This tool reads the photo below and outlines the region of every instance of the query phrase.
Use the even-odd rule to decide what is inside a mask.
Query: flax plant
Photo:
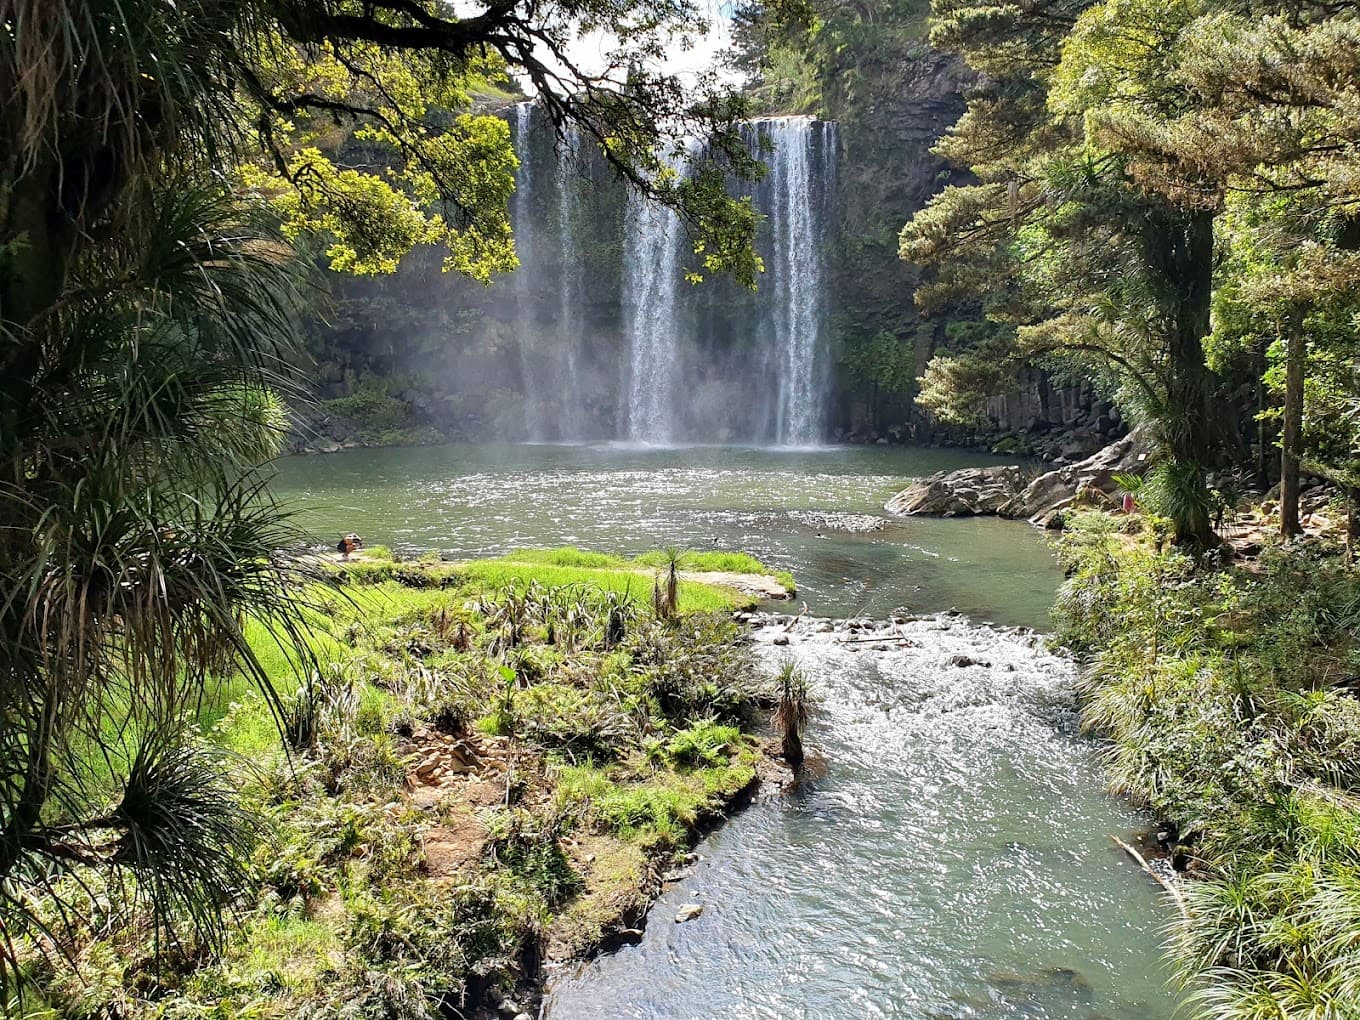
[[[242,671],[281,707],[243,631],[248,619],[262,620],[286,646],[305,658],[306,644],[291,564],[279,551],[296,541],[287,512],[272,501],[255,464],[278,447],[284,422],[276,394],[290,385],[296,279],[285,247],[248,228],[223,192],[187,179],[143,189],[136,224],[74,260],[57,299],[3,342],[37,352],[33,371],[5,379],[8,398],[0,422],[0,814],[0,969],[12,969],[20,939],[61,951],[74,944],[87,895],[141,907],[156,946],[216,944],[245,879],[242,862],[255,830],[233,797],[232,765],[206,748],[189,723],[211,677]]]

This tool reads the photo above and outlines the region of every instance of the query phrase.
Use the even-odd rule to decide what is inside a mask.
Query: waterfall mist
[[[808,117],[765,118],[747,123],[744,136],[770,168],[765,178],[745,191],[764,217],[757,244],[766,269],[754,294],[724,279],[692,285],[684,274],[696,262],[684,224],[675,214],[626,192],[594,149],[569,132],[560,138],[538,108],[523,102],[512,110],[513,137],[520,162],[512,214],[521,265],[504,291],[513,308],[505,318],[516,354],[526,437],[533,441],[623,440],[648,444],[721,443],[778,446],[814,446],[826,440],[828,396],[831,384],[824,247],[831,230],[838,144],[835,125]],[[683,174],[684,158],[673,167]]]

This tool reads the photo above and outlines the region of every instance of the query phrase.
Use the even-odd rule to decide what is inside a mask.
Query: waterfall
[[[823,249],[831,229],[838,145],[835,125],[808,117],[765,118],[747,123],[743,136],[770,168],[762,181],[737,189],[763,216],[756,243],[765,267],[754,294],[720,277],[692,287],[683,274],[696,262],[685,226],[675,213],[627,191],[594,147],[568,128],[556,132],[541,109],[526,101],[508,111],[519,164],[511,212],[520,263],[498,317],[516,341],[506,348],[522,387],[524,436],[539,441],[615,438],[660,445],[689,442],[789,446],[814,446],[828,438],[831,368],[826,324],[828,280]],[[681,175],[700,144],[692,141],[673,157],[670,167]]]
[[[582,308],[585,298],[584,250],[581,241],[583,226],[578,191],[581,173],[581,147],[579,135],[574,128],[568,128],[555,153],[554,185],[557,198],[558,330],[557,337],[565,368],[564,379],[566,402],[559,417],[559,438],[580,439],[588,434],[584,403],[585,388],[580,365],[584,335],[584,319]]]
[[[629,345],[626,422],[627,436],[631,441],[664,444],[676,441],[676,415],[680,396],[676,389],[683,383],[680,357],[683,327],[678,315],[681,280],[682,243],[685,231],[677,214],[630,191],[627,201],[623,275],[625,327]],[[671,168],[683,173],[683,160],[674,160]]]
[[[769,142],[768,175],[748,193],[768,221],[758,243],[766,268],[756,296],[735,293],[731,285],[713,282],[694,290],[687,289],[681,273],[689,253],[683,227],[676,215],[631,196],[626,213],[623,276],[626,338],[629,350],[626,419],[629,440],[656,443],[683,441],[751,442],[763,445],[810,446],[825,441],[830,367],[826,339],[824,238],[829,224],[837,145],[835,126],[806,116],[753,120],[745,133],[752,148]]]
[[[586,411],[590,383],[582,349],[587,329],[583,309],[586,297],[586,240],[590,225],[584,222],[580,194],[587,165],[578,134],[568,127],[549,149],[543,132],[548,122],[533,102],[515,104],[512,117],[513,140],[519,162],[511,215],[520,267],[513,276],[513,312],[510,323],[516,340],[523,389],[525,437],[532,441],[581,440],[592,434]]]
[[[767,274],[771,286],[777,402],[775,406],[773,442],[786,446],[811,446],[825,440],[825,398],[828,378],[824,334],[824,262],[822,252],[822,209],[834,169],[834,125],[822,124],[804,116],[761,120],[754,125],[759,135],[773,142],[765,191],[769,196],[769,207],[764,210],[771,220],[772,242]],[[827,132],[817,158],[815,134],[820,127]]]
[[[532,268],[536,262],[533,175],[532,117],[534,106],[533,102],[522,102],[513,107],[513,141],[518,159],[511,213],[515,244],[520,267],[513,276],[514,304],[514,327],[518,345],[521,374],[527,398],[524,403],[524,425],[526,438],[537,441],[544,439],[546,426],[544,402],[533,397],[540,389],[539,380],[540,354],[537,343],[539,331],[537,320]]]

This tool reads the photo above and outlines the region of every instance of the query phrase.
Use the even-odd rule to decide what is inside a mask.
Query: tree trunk
[[[1259,488],[1264,492],[1270,487],[1270,472],[1271,452],[1276,436],[1276,431],[1266,413],[1269,409],[1269,392],[1264,380],[1267,368],[1265,346],[1255,354],[1257,430],[1257,446],[1255,467],[1254,471]]]
[[[1179,461],[1204,465],[1212,458],[1215,439],[1210,428],[1210,396],[1209,375],[1203,352],[1203,339],[1209,332],[1212,289],[1213,215],[1207,212],[1196,212],[1171,232],[1170,282],[1176,287],[1176,324],[1171,339],[1170,359],[1172,371],[1169,383],[1168,404],[1173,420],[1171,424],[1173,454]]]
[[[1302,421],[1306,359],[1306,341],[1303,330],[1301,313],[1295,310],[1289,317],[1286,336],[1286,380],[1283,421],[1280,496],[1280,526],[1282,539],[1288,540],[1302,532],[1299,515],[1300,465],[1303,447],[1302,440]]]
[[[1157,217],[1153,232],[1153,257],[1172,296],[1175,324],[1169,339],[1169,370],[1166,419],[1163,424],[1167,448],[1185,488],[1180,504],[1185,509],[1174,522],[1176,543],[1204,549],[1214,542],[1204,470],[1214,457],[1222,432],[1212,427],[1210,374],[1204,360],[1203,339],[1209,332],[1212,288],[1213,231],[1214,213],[1208,210],[1175,213]]]
[[[1345,486],[1347,508],[1346,541],[1346,556],[1348,564],[1354,562],[1356,548],[1360,541],[1360,487],[1354,486]]]
[[[782,735],[781,746],[782,755],[787,763],[796,771],[805,763],[805,754],[800,734],[794,728],[788,727]]]

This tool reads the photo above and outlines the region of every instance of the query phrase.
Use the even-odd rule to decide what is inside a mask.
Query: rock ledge
[[[941,472],[916,482],[891,498],[885,505],[887,513],[906,516],[995,516],[1013,519],[1026,519],[1039,526],[1060,526],[1059,512],[1081,501],[1096,505],[1111,503],[1118,488],[1112,477],[1119,473],[1139,471],[1145,459],[1146,442],[1138,429],[1082,461],[1053,469],[1030,480],[1020,466],[1012,465]]]

